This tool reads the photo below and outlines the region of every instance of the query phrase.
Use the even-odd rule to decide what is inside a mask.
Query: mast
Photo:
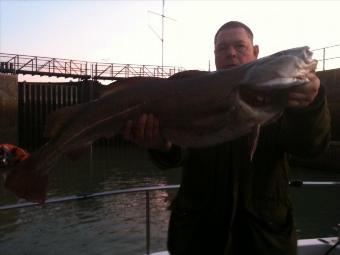
[[[170,17],[165,16],[165,0],[162,0],[162,14],[155,12],[149,10],[148,12],[153,14],[156,15],[160,16],[162,20],[161,21],[161,37],[149,24],[149,27],[160,40],[161,42],[161,66],[163,72],[164,60],[164,41],[165,43],[164,35],[165,35],[164,31],[165,25],[165,21],[164,19],[166,18],[171,20],[176,21],[176,20]]]
[[[161,58],[161,62],[162,70],[163,72],[164,61],[163,63],[164,59],[164,16],[165,18],[164,14],[164,10],[165,0],[162,0],[162,35],[161,39],[162,49],[161,54],[162,54]]]

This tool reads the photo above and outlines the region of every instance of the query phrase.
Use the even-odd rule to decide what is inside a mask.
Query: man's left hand
[[[296,108],[301,108],[306,107],[311,104],[317,95],[319,90],[320,85],[320,81],[318,77],[317,77],[315,73],[310,73],[306,76],[309,80],[310,81],[301,86],[291,89],[287,96],[287,107]]]

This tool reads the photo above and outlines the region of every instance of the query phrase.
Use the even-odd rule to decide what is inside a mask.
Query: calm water
[[[145,193],[130,193],[94,199],[80,200],[35,207],[0,211],[0,254],[8,255],[27,254],[86,254],[90,255],[98,254],[102,255],[111,254],[145,254]],[[118,150],[94,147],[92,152],[75,162],[64,159],[58,166],[52,178],[48,196],[64,196],[88,192],[96,192],[135,187],[165,184],[179,184],[180,170],[160,171],[149,161],[145,151],[132,148]],[[302,188],[292,188],[292,194],[295,205],[295,214],[301,238],[311,238],[317,236],[335,235],[333,228],[340,220],[340,187],[306,187]],[[167,208],[176,191],[160,191],[151,192],[151,251],[165,250],[166,246],[167,227],[169,214]],[[296,169],[292,177],[307,180],[323,181],[328,180],[340,180],[340,172]],[[16,203],[16,199],[10,194],[0,188],[0,204]]]

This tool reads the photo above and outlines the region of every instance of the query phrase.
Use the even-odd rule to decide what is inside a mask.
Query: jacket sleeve
[[[280,137],[281,141],[280,142],[283,146],[285,151],[299,157],[313,157],[318,155],[326,149],[330,140],[331,134],[331,119],[327,103],[325,88],[321,84],[318,94],[312,103],[304,109],[289,109],[285,111],[281,120]]]
[[[175,145],[173,145],[171,149],[168,151],[163,151],[159,150],[149,149],[149,155],[152,162],[161,169],[168,169],[172,168],[179,167],[182,165],[183,159],[185,156],[185,149]]]

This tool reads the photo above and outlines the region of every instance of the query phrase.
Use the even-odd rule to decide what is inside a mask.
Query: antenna
[[[165,16],[164,14],[164,10],[165,0],[162,0],[162,14],[152,11],[148,10],[149,13],[159,16],[162,18],[162,25],[161,36],[153,29],[151,25],[148,25],[149,27],[153,32],[161,41],[161,63],[162,69],[163,71],[164,61],[164,18],[171,19],[169,20],[175,21],[177,21],[176,20],[170,17]]]

